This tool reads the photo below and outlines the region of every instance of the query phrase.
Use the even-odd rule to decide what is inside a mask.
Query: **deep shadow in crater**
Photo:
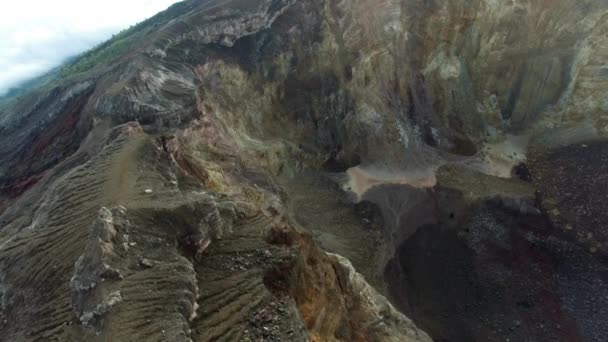
[[[357,166],[361,164],[361,160],[360,156],[356,154],[348,155],[336,151],[332,151],[328,159],[324,163],[322,169],[327,172],[340,173],[346,172],[349,169],[353,167]]]
[[[605,341],[608,334],[608,266],[583,248],[554,234],[553,229],[544,216],[524,213],[507,208],[498,200],[475,205],[465,213],[454,210],[454,203],[441,203],[442,199],[456,200],[453,195],[444,197],[440,188],[437,193],[440,216],[438,223],[424,225],[397,247],[395,256],[385,268],[385,277],[393,303],[438,341]]]

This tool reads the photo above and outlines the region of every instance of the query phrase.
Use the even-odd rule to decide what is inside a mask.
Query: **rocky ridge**
[[[403,312],[437,340],[496,340],[559,336],[562,326],[571,340],[602,340],[601,311],[578,300],[580,292],[591,291],[603,299],[606,246],[601,196],[591,196],[581,208],[575,205],[589,182],[603,179],[604,162],[592,156],[603,153],[608,107],[606,70],[608,7],[604,1],[523,1],[458,0],[443,3],[413,0],[270,0],[240,1],[191,0],[180,3],[135,28],[124,38],[130,47],[113,57],[0,105],[0,338],[12,340],[346,340],[431,340]],[[490,304],[488,292],[507,298],[518,292],[528,296],[502,312]],[[454,302],[442,300],[441,272],[454,283]],[[591,287],[577,281],[572,272],[592,278]],[[418,269],[425,259],[436,268],[431,274]],[[517,268],[522,261],[539,267],[527,273]],[[563,259],[577,268],[584,259],[589,267],[572,270],[563,266]],[[553,305],[544,306],[528,299],[542,296]],[[515,329],[503,329],[504,322],[520,322]],[[575,177],[579,170],[595,177]],[[318,180],[307,184],[305,173]]]

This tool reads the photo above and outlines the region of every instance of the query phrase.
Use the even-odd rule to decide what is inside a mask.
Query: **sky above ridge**
[[[142,21],[165,9],[178,0],[112,0],[94,1],[72,0],[37,0],[29,1],[9,0],[0,4],[0,96],[4,94],[12,87],[33,77],[38,76],[62,63],[66,58],[76,55],[89,49],[109,38],[123,29]]]

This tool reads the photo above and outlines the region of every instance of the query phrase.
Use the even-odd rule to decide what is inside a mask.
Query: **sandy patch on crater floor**
[[[479,171],[485,174],[505,178],[510,178],[513,167],[526,161],[526,154],[530,139],[530,135],[523,135],[519,136],[511,135],[507,135],[505,139],[501,142],[492,144],[485,145],[481,152],[481,158],[482,162],[478,171]]]
[[[436,182],[435,167],[411,171],[393,171],[372,167],[366,167],[358,166],[346,170],[347,180],[343,187],[347,191],[354,193],[358,201],[361,200],[362,196],[372,188],[384,184],[389,184],[410,185],[419,188],[426,188],[435,186]]]
[[[365,193],[374,187],[384,184],[409,185],[416,188],[430,188],[435,186],[437,182],[436,171],[442,166],[448,164],[456,164],[486,175],[504,178],[511,178],[513,166],[526,162],[526,154],[530,140],[530,135],[506,135],[505,139],[499,142],[485,145],[476,156],[468,157],[443,154],[433,149],[426,148],[416,153],[409,152],[413,156],[425,154],[424,163],[412,163],[404,168],[390,168],[385,166],[367,165],[361,165],[353,167],[347,170],[342,185],[343,189],[354,194],[357,202],[361,200]],[[420,158],[412,158],[413,161]]]

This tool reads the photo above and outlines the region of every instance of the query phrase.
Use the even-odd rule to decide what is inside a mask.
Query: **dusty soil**
[[[435,339],[441,341],[549,341],[603,341],[608,334],[605,322],[608,304],[608,265],[599,243],[603,238],[604,199],[606,191],[602,191],[606,172],[605,143],[590,144],[559,148],[532,156],[529,171],[533,182],[480,175],[459,167],[444,167],[438,171],[438,186],[435,191],[439,216],[437,222],[419,227],[413,235],[399,246],[385,273],[390,295],[395,304]]]
[[[608,259],[608,212],[606,208],[606,203],[608,191],[608,142],[593,142],[583,143],[561,147],[548,151],[536,150],[531,158],[530,167],[533,181],[543,199],[544,206],[553,223],[579,244],[584,246],[593,253],[599,253],[603,258]]]
[[[608,284],[605,277],[608,267],[582,248],[553,236],[544,218],[514,214],[502,208],[487,204],[475,209],[456,229],[447,229],[444,225],[424,226],[398,249],[398,255],[387,268],[387,280],[391,285],[391,293],[401,309],[431,334],[436,341],[506,341],[535,340],[600,341],[608,332],[605,325]]]

